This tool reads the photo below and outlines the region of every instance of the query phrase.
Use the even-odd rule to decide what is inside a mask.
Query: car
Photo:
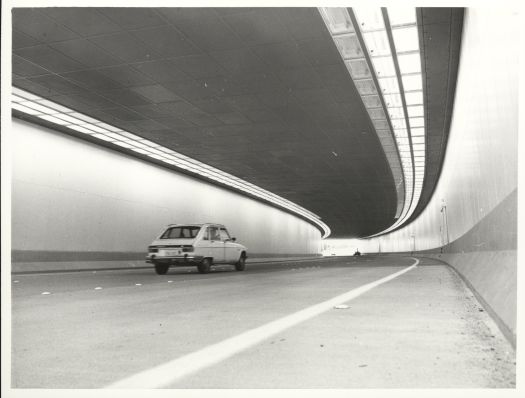
[[[206,223],[204,224],[170,224],[148,247],[146,262],[153,264],[156,273],[160,275],[166,274],[171,266],[196,266],[200,273],[209,273],[213,264],[233,264],[237,271],[244,271],[246,267],[247,251],[246,247],[236,242],[236,237],[231,237],[224,224]]]

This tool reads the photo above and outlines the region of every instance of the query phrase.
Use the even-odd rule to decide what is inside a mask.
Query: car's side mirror
[[[237,240],[235,239],[237,238],[233,237],[230,239],[234,242]]]

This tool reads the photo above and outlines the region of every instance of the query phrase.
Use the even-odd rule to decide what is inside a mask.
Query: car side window
[[[220,240],[219,228],[215,227],[210,227],[208,228],[209,234],[209,239],[213,241],[216,240]]]
[[[225,228],[221,228],[220,230],[220,234],[221,240],[226,241],[231,239],[229,234],[227,230]]]

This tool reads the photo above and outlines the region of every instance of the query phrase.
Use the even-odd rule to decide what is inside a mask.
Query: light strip
[[[396,143],[386,116],[382,119],[375,119],[377,108],[383,108],[381,97],[387,106],[396,107],[402,106],[400,94],[396,93],[386,95],[381,93],[381,89],[376,86],[371,76],[379,70],[385,78],[391,75],[393,67],[393,62],[389,48],[386,44],[384,34],[375,35],[375,31],[384,29],[383,19],[372,13],[367,17],[367,21],[363,21],[362,28],[368,31],[367,36],[370,43],[374,45],[374,50],[377,55],[377,70],[366,59],[366,49],[362,48],[347,8],[320,7],[318,9],[346,65],[350,63],[354,64],[358,62],[366,64],[366,68],[371,72],[366,79],[357,74],[354,68],[347,68],[369,114],[383,149],[393,175],[397,196],[397,205],[395,218],[400,218],[405,202],[405,185],[403,165],[395,147]],[[335,25],[333,21],[345,21],[344,24]],[[382,113],[386,113],[384,108]],[[392,152],[389,148],[394,148]]]
[[[320,13],[338,48],[342,57],[346,64],[359,65],[360,71],[368,71],[367,75],[356,73],[355,68],[347,68],[366,107],[384,150],[395,180],[398,196],[396,216],[397,220],[388,228],[372,236],[384,234],[403,224],[413,213],[418,203],[422,190],[425,162],[425,130],[420,47],[415,8],[397,7],[390,12],[386,9],[384,14],[381,8],[359,7],[350,11],[346,8],[319,8]],[[347,21],[347,33],[355,37],[352,54],[347,51],[348,47],[341,47],[339,38],[333,34],[332,20]],[[372,105],[370,99],[364,96],[365,90],[369,93],[377,92],[383,99],[385,117],[381,119],[382,102],[378,101]],[[393,150],[392,144],[387,141],[394,141],[398,151]],[[359,34],[362,38],[364,46],[359,45]],[[346,33],[339,28],[338,35]],[[351,54],[352,60],[348,61]]]
[[[305,218],[317,226],[323,231],[322,238],[328,237],[331,232],[329,227],[314,213],[288,200],[230,174],[159,145],[143,138],[80,113],[15,87],[12,87],[12,108],[21,112],[88,135],[93,138],[119,146],[202,176],[210,180],[216,181],[272,203]]]

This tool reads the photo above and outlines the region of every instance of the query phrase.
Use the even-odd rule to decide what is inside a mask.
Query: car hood
[[[151,245],[158,246],[172,246],[189,245],[193,245],[196,239],[159,239],[161,240],[156,240],[151,243]]]

